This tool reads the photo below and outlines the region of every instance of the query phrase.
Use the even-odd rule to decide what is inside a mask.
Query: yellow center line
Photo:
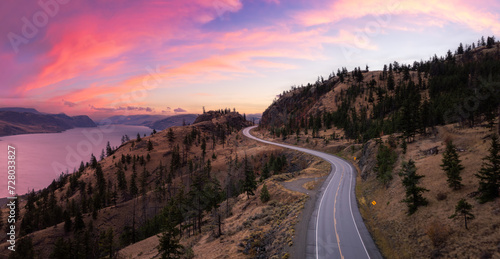
[[[338,192],[340,188],[340,185],[342,181],[344,173],[344,168],[342,164],[342,171],[341,178],[339,182],[338,187],[336,191],[334,202],[334,228],[338,246],[340,255],[342,259],[344,259],[343,255],[342,254],[340,244],[340,240],[337,232],[336,221],[336,204],[337,200]]]

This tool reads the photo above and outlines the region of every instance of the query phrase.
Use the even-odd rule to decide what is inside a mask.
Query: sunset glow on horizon
[[[57,0],[23,1],[3,0],[0,7],[2,43],[0,47],[1,83],[0,107],[31,107],[43,112],[58,113],[63,112],[69,115],[85,114],[97,119],[115,115],[201,113],[203,105],[206,109],[235,108],[242,113],[262,113],[276,96],[293,85],[313,83],[319,75],[327,78],[330,73],[342,67],[352,68],[369,66],[371,70],[377,70],[391,62],[410,63],[455,50],[460,42],[470,44],[482,36],[500,36],[500,2],[493,0],[480,0],[472,2],[464,0],[431,0],[375,1],[343,0],[328,1],[316,0],[223,0],[161,1]]]

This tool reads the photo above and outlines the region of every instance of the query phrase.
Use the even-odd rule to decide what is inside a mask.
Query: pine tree
[[[376,165],[374,170],[377,174],[377,178],[386,186],[393,178],[392,174],[393,166],[397,158],[397,154],[389,147],[385,145],[381,144],[378,149],[378,152],[376,158]]]
[[[202,139],[201,147],[202,153],[202,157],[204,160],[206,153],[206,140],[204,136]]]
[[[403,162],[402,170],[399,175],[402,177],[402,183],[406,190],[406,198],[401,201],[407,203],[408,209],[408,214],[410,215],[416,212],[419,206],[425,206],[429,203],[422,195],[423,192],[428,191],[427,189],[418,186],[419,180],[425,176],[416,174],[417,169],[413,160],[410,159],[408,162]]]
[[[64,231],[66,232],[70,232],[72,229],[72,221],[70,216],[68,212],[66,211],[64,211],[64,221],[65,219],[64,227]]]
[[[149,172],[147,170],[145,165],[143,168],[143,170],[141,176],[140,183],[141,187],[140,191],[141,195],[145,196],[147,192],[147,180],[149,176]]]
[[[104,198],[105,197],[106,187],[106,180],[103,173],[102,166],[99,164],[97,164],[95,174],[96,180],[98,187],[98,196],[99,194],[100,198]]]
[[[265,163],[262,170],[261,174],[260,181],[264,181],[266,179],[270,177],[270,172],[269,168],[268,163]]]
[[[92,154],[91,153],[91,157],[90,161],[91,167],[95,169],[96,168],[98,163],[96,157]]]
[[[136,141],[139,142],[142,140],[140,135],[141,134],[137,133]]]
[[[247,195],[247,199],[251,195],[255,195],[254,190],[256,189],[257,185],[255,178],[254,172],[250,165],[249,164],[248,159],[245,155],[244,164],[244,169],[245,177],[243,185],[243,193],[244,191]]]
[[[85,169],[85,165],[84,165],[83,161],[81,161],[78,172],[82,173]]]
[[[487,37],[487,45],[486,43],[487,48],[492,48],[494,46],[495,42],[495,40],[494,36],[492,37]]]
[[[101,253],[100,259],[101,258],[106,258],[104,257],[110,258],[114,258],[114,239],[113,230],[110,226],[107,231],[102,231],[99,236],[99,246]]]
[[[120,167],[117,172],[116,172],[118,184],[119,189],[122,190],[122,191],[127,189],[127,184],[125,174],[124,172]]]
[[[457,204],[455,208],[455,213],[448,218],[454,218],[458,216],[463,216],[464,218],[464,220],[465,228],[468,229],[467,224],[467,220],[471,220],[475,218],[475,216],[471,213],[471,209],[474,207],[465,200],[466,199],[461,199]]]
[[[168,132],[167,133],[167,138],[170,144],[171,146],[175,140],[175,135],[172,129],[173,128],[169,128]]]
[[[479,178],[479,186],[478,191],[480,192],[479,201],[483,203],[494,200],[495,198],[499,197],[500,179],[500,144],[497,135],[493,135],[492,140],[491,146],[489,150],[490,154],[483,159],[484,161],[482,166],[479,172],[475,176]]]
[[[159,236],[159,244],[157,248],[161,254],[161,258],[164,259],[179,258],[183,253],[183,246],[179,243],[179,239],[177,237],[180,231],[169,223],[168,222],[165,231]]]
[[[395,82],[392,70],[389,70],[389,73],[387,81],[387,89],[391,91],[394,90],[395,86]]]
[[[457,54],[462,55],[460,54],[464,54],[464,49],[462,44],[461,42],[457,50]]]
[[[75,232],[81,230],[85,229],[85,223],[84,223],[82,214],[79,209],[76,214],[75,219],[74,228]]]
[[[130,194],[135,197],[138,193],[138,188],[136,183],[137,173],[135,172],[133,172],[130,183]]]
[[[419,110],[420,98],[420,94],[416,90],[416,88],[414,84],[410,82],[408,87],[406,91],[408,96],[404,102],[401,108],[401,126],[403,134],[406,139],[410,144],[413,140],[418,127],[418,118],[421,116],[418,114]]]
[[[49,257],[49,258],[60,259],[69,258],[71,254],[71,251],[70,244],[69,244],[61,237],[57,239],[58,240],[54,243],[54,247]]]
[[[22,259],[35,258],[35,254],[32,237],[30,236],[26,236],[22,238],[17,242],[16,243],[15,252],[10,253],[8,257],[10,259]]]
[[[110,143],[108,140],[106,147],[106,156],[111,156],[113,153],[113,151],[110,145]]]
[[[268,202],[270,199],[270,194],[269,192],[266,184],[264,184],[261,190],[260,196],[260,200],[264,203]]]
[[[463,185],[461,182],[463,178],[459,175],[464,168],[461,164],[460,165],[461,161],[451,140],[446,143],[446,150],[443,154],[442,164],[440,165],[443,170],[446,174],[448,179],[447,180],[449,187],[455,190],[460,189]]]
[[[428,100],[424,100],[421,105],[419,114],[420,114],[419,122],[420,124],[420,131],[422,134],[426,134],[426,130],[428,126],[429,128],[430,122],[430,102],[429,104]]]
[[[153,150],[153,148],[154,148],[152,143],[151,140],[148,140],[147,149],[149,151]]]
[[[105,150],[103,148],[100,156],[100,160],[99,161],[103,160],[106,156],[105,154]]]

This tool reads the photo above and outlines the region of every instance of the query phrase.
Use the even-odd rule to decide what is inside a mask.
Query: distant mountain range
[[[170,127],[175,126],[182,126],[185,124],[192,124],[198,116],[199,115],[193,114],[185,114],[181,115],[176,115],[160,120],[154,122],[147,125],[149,127],[156,130],[163,130]]]
[[[65,114],[51,114],[40,112],[33,108],[11,107],[0,108],[0,136],[36,133],[54,133],[78,127],[97,127],[96,123],[86,115],[74,116],[69,116]],[[141,126],[145,126],[159,131],[174,126],[180,126],[193,124],[198,115],[194,114],[182,114],[173,116],[155,115],[132,115],[128,116],[120,115],[110,117],[99,123],[101,124],[111,121],[111,124],[119,124]],[[260,114],[249,114],[247,118],[250,121],[255,120],[256,124],[260,119]]]
[[[257,113],[253,114],[246,114],[246,120],[251,121],[257,124],[259,124],[262,117],[262,113]]]
[[[35,133],[49,133],[62,132],[62,131],[78,127],[96,127],[96,125],[87,115],[73,116],[69,116],[65,114],[50,114],[42,113],[32,108],[25,108],[14,107],[10,108],[0,108],[0,136]]]
[[[196,114],[184,114],[180,115],[169,116],[157,115],[135,115],[125,116],[121,115],[117,116],[113,116],[106,119],[107,121],[111,121],[112,124],[122,124],[129,125],[144,126],[149,127],[156,130],[163,130],[170,127],[175,126],[181,126],[184,124],[192,124],[195,120],[197,116]]]
[[[33,108],[29,108],[15,107],[2,107],[4,108],[0,108],[0,111],[5,111],[22,112],[26,112],[38,114],[45,114],[43,113],[42,113]]]
[[[142,126],[146,126],[156,121],[164,119],[168,117],[169,116],[159,115],[131,115],[127,116],[121,115],[116,115],[118,116],[114,116],[104,119],[106,120],[102,120],[107,123],[111,120],[111,124],[120,124],[129,125]]]

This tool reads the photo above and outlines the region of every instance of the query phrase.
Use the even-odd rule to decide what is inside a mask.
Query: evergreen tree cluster
[[[268,158],[266,162],[264,162],[261,171],[260,177],[260,181],[262,181],[268,178],[272,175],[276,175],[285,172],[288,166],[287,158],[284,154],[280,155],[275,154],[271,153]]]
[[[491,146],[489,150],[490,154],[483,159],[484,161],[482,166],[480,170],[476,175],[479,179],[479,186],[478,190],[480,194],[479,199],[480,202],[483,203],[494,200],[496,198],[500,197],[500,143],[497,135],[496,134],[492,136]]]
[[[376,159],[376,164],[374,170],[377,174],[377,179],[385,185],[387,185],[393,178],[392,172],[393,172],[394,163],[396,162],[397,156],[396,152],[390,147],[381,143],[378,148]]]
[[[312,137],[317,137],[317,132],[323,129],[329,129],[333,125],[344,130],[345,137],[363,142],[384,134],[403,133],[407,142],[412,142],[416,133],[427,134],[427,128],[447,123],[458,122],[463,125],[474,126],[486,120],[492,124],[495,117],[495,109],[499,106],[498,84],[492,83],[500,81],[500,51],[484,53],[467,45],[460,44],[454,56],[450,50],[445,58],[436,55],[427,61],[422,61],[407,65],[396,62],[386,65],[378,78],[366,78],[359,67],[348,73],[346,68],[337,71],[336,76],[327,81],[318,81],[313,85],[294,87],[289,91],[282,94],[263,114],[261,126],[270,130],[272,135],[285,139],[296,132],[313,133]],[[332,112],[317,110],[309,114],[306,112],[324,95],[340,83],[347,84],[348,88],[340,90],[334,100],[338,110]],[[481,46],[492,47],[496,43],[494,37],[488,37]],[[360,106],[356,105],[361,97],[368,101]]]

